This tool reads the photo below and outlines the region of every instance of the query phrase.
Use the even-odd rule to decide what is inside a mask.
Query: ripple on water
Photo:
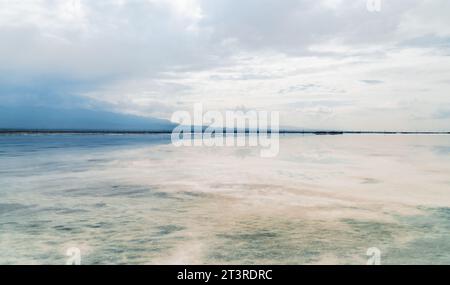
[[[15,211],[29,208],[30,206],[17,203],[0,203],[0,215],[8,213]]]
[[[160,231],[159,232],[158,234],[162,236],[171,234],[176,232],[181,231],[185,229],[185,227],[177,225],[165,225],[163,226],[159,226],[156,228]]]
[[[147,185],[143,186],[139,185],[113,185],[109,186],[101,185],[94,185],[90,186],[86,186],[82,188],[72,188],[59,191],[56,194],[68,197],[97,197],[114,198],[118,197],[133,198],[156,197],[157,198],[166,199],[173,198],[169,193],[165,192],[159,190],[159,186],[152,186]],[[49,192],[48,195],[55,195],[55,194],[55,192]]]
[[[415,238],[403,246],[391,248],[386,259],[385,264],[438,264],[450,264],[450,208],[446,207],[439,208],[427,209],[428,215],[424,215],[411,217],[404,217],[400,219],[409,224],[415,231]]]

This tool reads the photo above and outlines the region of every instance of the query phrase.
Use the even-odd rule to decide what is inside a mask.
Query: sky
[[[205,110],[252,110],[279,111],[282,127],[360,130],[450,130],[450,0],[381,0],[380,12],[367,8],[367,0],[94,0],[0,0],[0,106],[47,107],[62,109],[80,108],[167,119],[176,111],[192,110],[195,103],[203,103]]]

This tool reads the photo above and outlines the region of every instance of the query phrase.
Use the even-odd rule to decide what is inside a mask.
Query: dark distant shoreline
[[[122,134],[171,134],[171,130],[156,131],[122,130],[37,130],[15,129],[0,129],[0,135],[5,134],[51,134]],[[325,135],[333,135],[356,134],[374,134],[397,135],[450,135],[450,131],[439,132],[429,131],[417,131],[413,132],[403,131],[295,131],[281,130],[278,134],[302,134]],[[236,131],[233,133],[240,134],[247,134],[251,132],[247,131]]]
[[[10,130],[0,129],[0,134],[169,134],[173,131],[166,130],[168,131],[137,131],[115,130]]]

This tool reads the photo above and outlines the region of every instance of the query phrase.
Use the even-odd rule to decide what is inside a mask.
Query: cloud
[[[376,85],[384,83],[383,81],[379,80],[360,80],[361,82],[371,85]]]
[[[33,5],[8,1],[0,15],[1,21],[0,36],[2,40],[0,51],[0,60],[2,68],[6,71],[15,71],[29,73],[56,73],[77,78],[102,78],[116,76],[131,76],[144,73],[157,73],[170,66],[179,66],[205,60],[201,36],[192,28],[196,20],[167,1],[36,1]]]
[[[450,109],[440,109],[433,114],[432,118],[434,119],[443,120],[450,119]]]
[[[272,49],[295,55],[307,53],[309,45],[330,41],[336,41],[344,44],[348,43],[355,44],[373,44],[392,39],[402,20],[401,15],[413,7],[419,1],[413,0],[386,1],[382,14],[375,14],[368,12],[366,8],[366,1],[342,1],[306,0],[302,1],[292,0],[281,1],[263,0],[249,0],[244,2],[240,1],[219,0],[215,1],[202,1],[205,16],[200,22],[214,31],[213,35],[217,40],[232,39],[240,47],[253,50]]]
[[[295,92],[304,91],[320,88],[320,86],[319,85],[310,83],[311,84],[301,84],[288,87],[289,88],[279,90],[279,93],[282,94]]]
[[[78,0],[56,1],[51,0],[11,1],[2,0],[0,7],[0,105],[41,105],[59,107],[87,108],[142,115],[169,118],[172,111],[191,108],[193,103],[202,102],[212,108],[221,110],[242,105],[252,108],[272,110],[276,105],[289,125],[294,125],[299,120],[296,102],[352,102],[345,106],[307,106],[309,113],[325,114],[332,108],[333,120],[326,120],[316,127],[325,128],[353,126],[363,122],[371,127],[385,129],[390,126],[415,129],[414,123],[407,120],[412,112],[424,117],[439,106],[449,104],[450,86],[444,82],[450,77],[450,59],[449,55],[450,23],[446,8],[450,5],[447,0],[408,0],[384,1],[380,13],[371,13],[366,8],[366,1],[316,0],[213,0],[136,0],[92,1]],[[381,106],[387,102],[407,101],[412,97],[427,102],[427,108],[395,106],[397,125],[381,120],[379,111],[369,111],[375,106]],[[442,128],[450,125],[447,118],[426,122],[426,128]],[[305,123],[316,124],[313,119]]]

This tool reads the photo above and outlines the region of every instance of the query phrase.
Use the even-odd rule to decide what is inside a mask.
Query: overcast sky
[[[167,118],[176,110],[191,110],[195,102],[202,102],[207,110],[222,110],[239,108],[280,111],[282,125],[312,128],[364,129],[373,130],[450,130],[450,0],[381,0],[381,12],[367,10],[367,0],[92,0],[0,0],[0,106],[47,106],[59,108],[87,108]]]

